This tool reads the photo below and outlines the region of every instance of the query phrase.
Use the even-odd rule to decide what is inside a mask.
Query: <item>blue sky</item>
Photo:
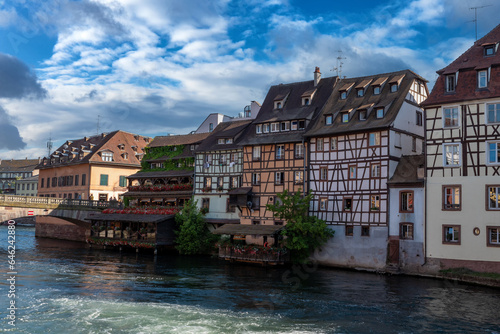
[[[197,127],[208,114],[215,112],[235,116],[253,100],[262,102],[270,85],[311,79],[315,66],[319,66],[324,77],[334,75],[340,49],[343,58],[342,76],[355,77],[405,69],[410,69],[427,79],[431,88],[436,78],[436,71],[444,67],[472,45],[475,39],[473,7],[489,6],[478,10],[478,35],[479,39],[500,23],[498,1],[474,0],[337,1],[259,0],[234,1],[160,0],[46,0],[0,0],[0,159],[46,156],[46,142],[50,135],[56,146],[66,140],[95,134],[98,116],[102,133],[119,129],[150,136],[187,133]]]

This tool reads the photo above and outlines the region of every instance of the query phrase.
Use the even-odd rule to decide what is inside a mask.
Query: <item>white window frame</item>
[[[481,70],[477,71],[477,87],[480,88],[487,88],[488,86],[488,70],[484,69],[485,70]]]
[[[263,133],[269,133],[270,131],[270,125],[269,123],[265,123],[264,125],[263,123]]]
[[[323,150],[324,152],[324,139],[322,138],[318,138],[316,142],[316,151],[322,152]]]
[[[442,149],[443,163],[443,167],[460,167],[461,165],[461,154],[462,150],[461,147],[461,143],[444,143]],[[451,157],[451,163],[448,163],[449,160],[447,156],[448,152],[448,147],[457,147],[458,149],[456,155],[459,159],[455,159],[455,155],[453,151],[449,152],[452,154]]]
[[[485,123],[488,124],[499,124],[500,122],[500,102],[496,102],[498,103],[486,103],[485,106]],[[490,113],[489,106],[493,106],[493,110],[490,110],[494,113],[493,114],[495,120],[494,121],[490,121],[490,117],[489,119]]]
[[[328,199],[326,198],[320,198],[319,201],[319,211],[327,211],[328,205]]]
[[[460,108],[457,106],[450,106],[448,107],[443,107],[442,110],[442,127],[445,128],[455,128],[460,127],[461,123],[460,116]],[[456,115],[456,125],[454,121],[453,124],[447,125],[446,124],[446,119],[454,120],[455,118],[455,113]],[[449,109],[451,113],[449,118],[446,114]]]
[[[261,146],[254,146],[252,149],[252,160],[255,161],[260,161],[261,159],[261,154],[262,154],[261,150]]]
[[[285,157],[285,145],[283,144],[277,144],[276,147],[275,155],[275,159],[279,160],[283,160]]]
[[[271,124],[271,132],[279,132],[280,130],[280,123],[278,122],[274,122],[272,123]]]
[[[487,193],[487,202],[488,202],[487,206],[488,210],[496,211],[500,210],[500,200],[499,202],[500,194],[500,186],[494,185],[488,185],[486,189]],[[496,196],[496,200],[492,201],[492,188],[493,190],[494,196]],[[492,203],[495,203],[494,206],[492,206]]]
[[[335,137],[331,137],[330,140],[330,150],[334,151],[337,150],[338,146],[338,139]]]
[[[219,138],[218,140],[218,144],[225,144],[225,139],[223,138]]]
[[[326,115],[325,119],[325,123],[326,125],[330,125],[333,124],[333,115]]]
[[[495,166],[500,165],[500,141],[487,141],[486,144],[486,164],[489,165]],[[495,158],[493,162],[490,160],[491,156],[492,146],[494,146],[495,154],[496,152]]]
[[[290,131],[290,122],[288,121],[284,122],[281,122],[281,131]]]
[[[301,184],[305,181],[304,180],[303,174],[304,175],[303,171],[295,171],[294,174],[294,183],[297,184]]]
[[[262,132],[262,124],[257,124],[256,127],[256,132],[257,134],[261,134]]]
[[[102,152],[101,155],[102,161],[108,162],[112,162],[113,160],[113,155],[115,155],[111,152]]]
[[[275,172],[275,185],[283,185],[284,183],[284,172]]]
[[[291,130],[293,131],[298,130],[298,121],[291,121]]]
[[[305,154],[305,149],[304,144],[300,143],[296,143],[295,145],[294,152],[294,157],[297,159],[303,159]]]
[[[446,75],[445,88],[446,92],[455,92],[456,90],[456,75],[454,74],[449,74],[451,75]]]
[[[369,133],[369,139],[368,146],[371,147],[376,146],[380,146],[381,144],[381,136],[380,132],[371,132],[373,133]]]

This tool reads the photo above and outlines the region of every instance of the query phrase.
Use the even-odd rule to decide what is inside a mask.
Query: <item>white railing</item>
[[[0,194],[0,202],[21,204],[25,204],[28,206],[31,204],[40,204],[64,206],[69,206],[73,207],[76,206],[94,208],[101,208],[118,207],[119,202],[113,201],[112,202],[106,201],[85,200],[81,199],[68,199],[48,197],[21,196],[16,195],[12,195]]]

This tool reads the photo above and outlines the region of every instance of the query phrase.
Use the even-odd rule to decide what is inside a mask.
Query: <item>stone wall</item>
[[[50,238],[75,241],[81,241],[85,242],[87,237],[90,235],[90,229],[75,224],[63,219],[55,217],[49,216],[38,216],[36,220],[35,231],[35,237]]]

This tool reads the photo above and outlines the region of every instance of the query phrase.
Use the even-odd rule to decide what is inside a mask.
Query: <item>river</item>
[[[2,309],[1,329],[18,333],[291,333],[500,333],[500,290],[435,279],[385,275],[325,268],[267,268],[240,264],[232,265],[220,260],[203,257],[125,253],[107,250],[88,249],[77,243],[34,238],[34,227],[16,227],[15,298],[8,298],[9,282],[7,227],[0,226],[2,273],[0,304]],[[14,324],[7,316],[9,303],[14,299],[16,307]]]

